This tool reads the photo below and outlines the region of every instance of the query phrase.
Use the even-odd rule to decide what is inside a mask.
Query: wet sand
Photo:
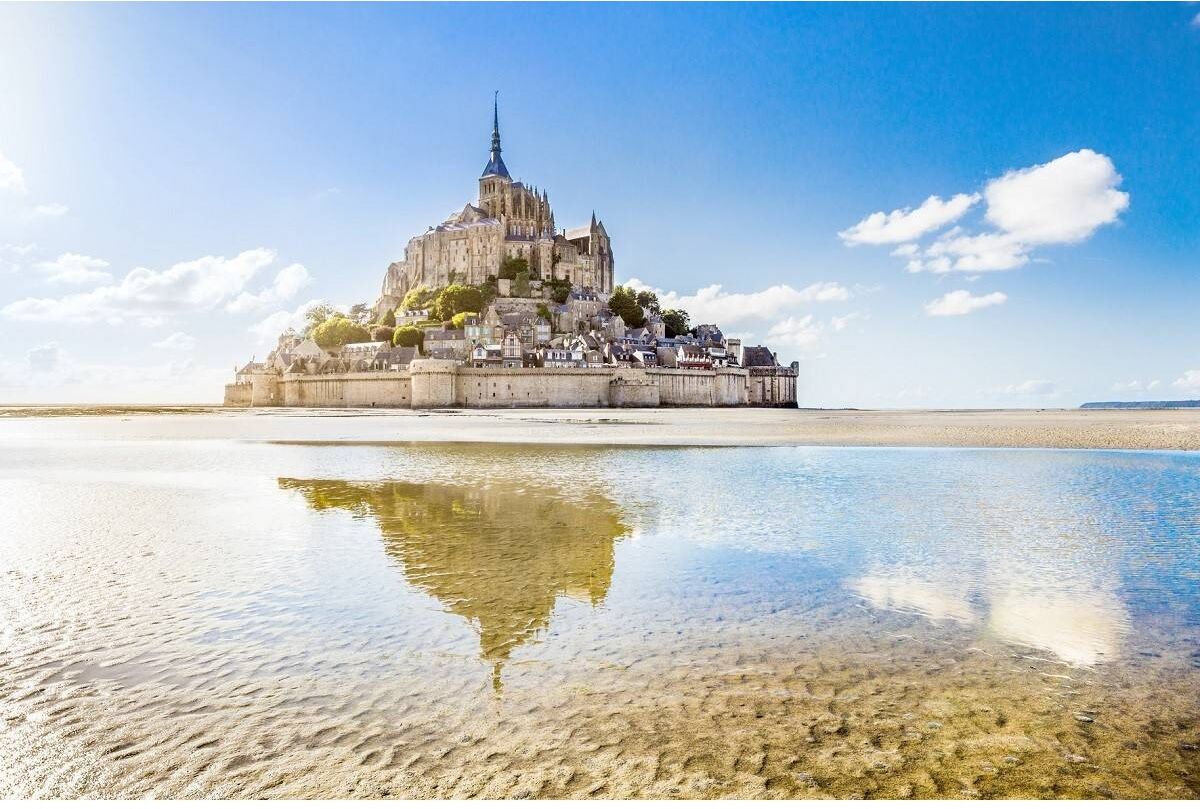
[[[926,410],[897,411],[729,409],[616,409],[478,410],[243,409],[239,408],[69,407],[0,407],[0,436],[37,430],[29,425],[50,418],[75,422],[72,426],[55,425],[54,431],[90,438],[153,438],[164,434],[190,438],[223,437],[259,440],[333,442],[480,442],[633,446],[747,446],[980,447],[1175,450],[1200,450],[1200,409],[1158,410]]]
[[[438,417],[290,418],[273,415],[26,419],[42,439],[9,442],[0,465],[0,798],[502,798],[931,797],[1196,798],[1200,793],[1199,456],[1178,454],[739,449],[633,449],[479,444],[341,445],[293,441],[182,440],[172,429],[263,432],[422,424]],[[527,435],[529,412],[490,416]],[[98,438],[112,427],[138,432],[125,442]]]

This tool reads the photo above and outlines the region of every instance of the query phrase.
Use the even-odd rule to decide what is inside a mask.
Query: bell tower
[[[489,160],[479,180],[479,206],[488,212],[489,216],[498,217],[512,212],[504,210],[504,201],[512,182],[511,178],[501,156],[501,141],[498,122],[498,91],[495,90],[493,124]]]

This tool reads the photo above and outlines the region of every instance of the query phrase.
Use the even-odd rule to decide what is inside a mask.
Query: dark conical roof
[[[494,99],[494,117],[490,156],[489,160],[481,176],[499,176],[511,178],[501,156],[501,144],[498,123],[498,90]]]

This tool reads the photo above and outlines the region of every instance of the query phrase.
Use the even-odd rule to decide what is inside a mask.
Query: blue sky
[[[594,208],[613,236],[618,280],[636,280],[801,364],[801,403],[820,406],[1068,406],[1097,398],[1200,398],[1200,5],[584,5],[6,5],[0,11],[0,401],[213,401],[234,365],[270,349],[266,334],[311,299],[346,304],[375,298],[387,263],[402,256],[406,240],[474,197],[489,142],[491,91],[500,89],[505,161],[514,175],[548,189],[561,226],[582,224]]]

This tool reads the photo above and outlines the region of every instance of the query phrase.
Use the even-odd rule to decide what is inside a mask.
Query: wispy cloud
[[[152,347],[157,349],[190,352],[196,347],[197,342],[195,338],[183,332],[176,331],[159,341],[152,343]]]
[[[1007,385],[1001,391],[1006,394],[1020,396],[1049,396],[1057,393],[1057,387],[1055,383],[1049,380],[1041,379],[1029,379],[1020,383]]]
[[[837,282],[818,282],[800,289],[784,284],[775,285],[756,292],[726,292],[721,284],[715,284],[702,288],[691,294],[681,294],[675,291],[666,292],[651,287],[638,279],[629,279],[626,285],[636,289],[647,289],[655,291],[663,308],[680,308],[686,310],[694,323],[718,323],[723,326],[737,326],[756,319],[769,319],[797,306],[814,303],[844,301],[852,298],[852,291]]]
[[[306,268],[300,264],[291,264],[280,270],[270,285],[256,293],[243,292],[235,299],[226,305],[226,311],[236,313],[259,310],[278,303],[292,299],[302,289],[311,283],[312,277]]]
[[[896,209],[889,213],[879,211],[869,215],[859,222],[837,235],[848,245],[880,245],[910,242],[961,218],[981,197],[977,194],[959,194],[945,201],[937,196],[929,196],[919,207]]]
[[[22,170],[2,152],[0,152],[0,192],[9,192],[22,195],[27,193],[27,188]]]
[[[110,265],[106,260],[76,253],[64,253],[52,261],[39,262],[35,268],[46,275],[49,282],[59,284],[71,284],[75,285],[111,281],[112,275],[104,269]]]
[[[278,336],[290,328],[300,330],[305,324],[305,314],[311,307],[329,303],[321,299],[312,299],[291,310],[283,310],[272,313],[249,327],[249,332],[256,336],[257,342],[260,346],[273,344]]]
[[[23,361],[0,360],[0,388],[6,401],[41,402],[52,401],[105,402],[211,402],[219,399],[223,383],[228,380],[231,369],[199,366],[192,358],[174,359],[159,363],[135,364],[119,362],[92,362],[77,357],[56,342],[48,342],[28,350]]]
[[[1195,394],[1200,393],[1200,369],[1191,369],[1186,371],[1172,383],[1172,387],[1190,394]]]
[[[56,298],[26,298],[9,304],[0,311],[8,319],[24,321],[76,323],[108,322],[114,324],[131,322],[146,326],[158,325],[179,314],[208,311],[236,300],[256,275],[275,261],[275,251],[263,247],[245,251],[233,257],[209,256],[178,263],[164,270],[155,270],[142,267],[133,269],[117,282],[101,286],[89,291]]]
[[[972,295],[968,290],[955,290],[925,304],[925,311],[930,316],[954,316],[965,315],[977,310],[1003,304],[1007,301],[1007,295],[1001,292],[995,292],[978,296]]]
[[[27,215],[29,219],[48,218],[55,218],[63,216],[69,212],[69,207],[59,203],[45,203],[36,205]]]
[[[778,353],[781,348],[787,348],[797,351],[804,351],[809,349],[817,343],[821,335],[823,328],[815,319],[812,314],[796,317],[789,317],[772,325],[767,332],[767,342]]]
[[[841,331],[847,328],[853,321],[864,319],[868,317],[865,313],[859,312],[852,312],[842,316],[835,316],[830,318],[830,325],[834,331]]]
[[[1145,382],[1136,379],[1125,382],[1117,382],[1112,385],[1112,391],[1119,393],[1142,393],[1151,392],[1157,389],[1161,385],[1161,381],[1157,379]]]

